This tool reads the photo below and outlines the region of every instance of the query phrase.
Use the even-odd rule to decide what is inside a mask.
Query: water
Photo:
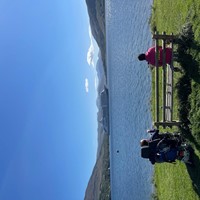
[[[139,62],[137,59],[138,54],[147,50],[152,44],[151,34],[148,22],[151,10],[151,0],[106,0],[106,18],[107,40],[107,50],[108,80],[110,107],[110,139],[111,173],[111,192],[112,200],[149,200],[152,192],[152,178],[153,170],[149,161],[145,160],[140,157],[140,148],[139,143],[140,139],[147,137],[146,129],[152,127],[152,122],[150,108],[151,84],[151,74],[146,62]]]

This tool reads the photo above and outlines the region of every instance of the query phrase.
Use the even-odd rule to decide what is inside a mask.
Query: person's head
[[[142,147],[143,146],[148,146],[148,141],[146,139],[142,139],[140,142],[140,146]]]
[[[138,56],[138,60],[142,61],[145,60],[145,54],[141,54]]]

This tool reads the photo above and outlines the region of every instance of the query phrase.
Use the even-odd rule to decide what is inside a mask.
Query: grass
[[[182,37],[177,48],[183,73],[175,75],[175,82],[177,83],[175,100],[176,98],[176,116],[178,116],[183,123],[179,131],[181,131],[195,149],[195,168],[191,168],[179,162],[175,165],[166,163],[166,164],[155,164],[154,176],[155,190],[154,199],[165,200],[180,200],[178,199],[196,200],[200,199],[200,11],[200,0],[155,0],[152,7],[151,26],[152,31],[156,28],[160,33],[166,31],[169,35],[172,31],[175,34],[182,34]],[[188,30],[185,29],[190,26],[191,30],[190,37],[187,36]]]

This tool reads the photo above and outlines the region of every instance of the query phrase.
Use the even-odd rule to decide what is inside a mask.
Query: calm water
[[[106,3],[107,52],[108,60],[108,85],[110,93],[110,134],[111,166],[111,190],[112,200],[149,200],[152,192],[152,185],[151,183],[153,171],[151,164],[146,160],[140,159],[140,151],[139,142],[141,138],[147,137],[146,130],[152,126],[152,122],[150,110],[151,82],[151,75],[146,63],[139,62],[137,59],[138,54],[146,50],[152,43],[150,29],[148,23],[151,10],[151,0],[107,0]]]

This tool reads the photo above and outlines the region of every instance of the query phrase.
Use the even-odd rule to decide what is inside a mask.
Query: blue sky
[[[97,117],[95,79],[94,69],[87,62],[87,54],[91,41],[89,35],[89,21],[85,1],[63,0],[34,0],[25,0],[11,1],[7,0],[0,3],[0,102],[0,199],[7,200],[79,200],[83,199],[88,180],[91,174],[96,159],[97,139]],[[89,89],[86,93],[85,82],[89,83]]]

